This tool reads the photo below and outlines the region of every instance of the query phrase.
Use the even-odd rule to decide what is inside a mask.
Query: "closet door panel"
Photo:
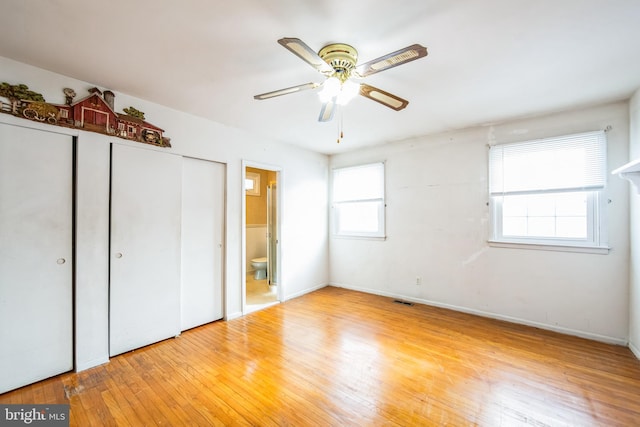
[[[181,185],[181,157],[162,152],[127,146],[112,144],[110,278],[110,355],[115,355],[178,335],[180,331],[180,263]]]
[[[72,253],[73,165],[73,141],[71,136],[8,125],[0,124],[0,393],[14,389],[73,369],[73,332],[72,285],[73,263]]]
[[[182,219],[182,254],[181,329],[185,330],[223,318],[223,252],[225,165],[218,163],[184,157],[183,162]]]

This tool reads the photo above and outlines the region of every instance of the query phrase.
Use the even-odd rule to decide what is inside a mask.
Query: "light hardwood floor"
[[[523,426],[640,426],[640,363],[628,349],[532,328],[421,305],[408,306],[394,303],[392,299],[331,287],[326,288],[229,322],[218,322],[185,332],[179,337],[113,358],[110,363],[76,374],[68,373],[0,396],[0,403],[71,403],[71,426],[118,425],[131,426],[153,425],[360,426],[378,425]]]

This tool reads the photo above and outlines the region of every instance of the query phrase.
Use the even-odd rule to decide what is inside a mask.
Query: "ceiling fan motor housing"
[[[346,44],[336,43],[334,44],[330,44],[322,48],[317,54],[335,70],[335,76],[344,82],[350,77],[351,70],[355,68],[357,61],[357,50],[351,46]]]

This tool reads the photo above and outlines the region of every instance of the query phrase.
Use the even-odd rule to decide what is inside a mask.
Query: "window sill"
[[[352,235],[344,235],[332,234],[332,237],[338,239],[342,239],[363,240],[373,240],[384,241],[386,240],[386,236],[374,236]]]
[[[489,240],[488,243],[490,247],[505,248],[518,249],[551,251],[596,254],[606,255],[609,254],[610,248],[606,246],[580,246],[560,245],[533,243],[510,242]]]

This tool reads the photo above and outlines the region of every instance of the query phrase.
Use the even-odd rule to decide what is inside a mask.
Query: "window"
[[[332,176],[332,195],[333,233],[338,236],[372,237],[381,238],[385,237],[384,216],[385,203],[384,198],[384,163],[376,163],[346,168],[334,169]]]
[[[602,218],[604,197],[603,193],[606,183],[606,138],[604,132],[599,131],[525,142],[492,146],[489,153],[490,195],[492,222],[492,241],[497,242],[575,247],[605,247],[604,222]]]
[[[246,172],[245,185],[246,194],[253,196],[260,196],[260,174],[252,172]]]

